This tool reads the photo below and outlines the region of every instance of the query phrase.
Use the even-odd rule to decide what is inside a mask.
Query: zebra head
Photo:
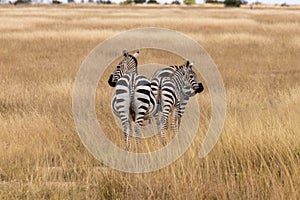
[[[187,90],[189,90],[186,88],[190,87],[194,91],[191,96],[196,95],[194,94],[201,93],[204,89],[203,84],[200,82],[199,81],[197,75],[193,70],[192,67],[193,67],[193,63],[191,63],[188,61],[187,60],[185,67],[185,79],[187,82],[185,87],[183,88]]]
[[[132,55],[129,54],[126,49],[124,50],[123,51],[123,58],[117,66],[113,73],[111,74],[109,79],[108,82],[111,87],[115,87],[118,80],[126,73],[137,73],[137,67],[138,63],[137,58],[139,54],[139,51],[138,51]]]

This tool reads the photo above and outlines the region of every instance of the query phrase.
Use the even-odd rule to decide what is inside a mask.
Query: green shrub
[[[155,0],[148,0],[147,3],[148,4],[160,4]]]
[[[180,1],[176,0],[175,0],[171,2],[171,4],[180,5],[181,4]]]
[[[226,7],[240,7],[241,3],[241,1],[239,0],[225,0],[224,3]]]
[[[195,4],[195,0],[184,0],[184,4],[191,5],[191,4]]]
[[[128,5],[133,3],[133,1],[131,0],[126,0],[122,2],[121,1],[120,5]]]
[[[146,2],[146,0],[134,0],[134,3],[137,4],[142,4]]]

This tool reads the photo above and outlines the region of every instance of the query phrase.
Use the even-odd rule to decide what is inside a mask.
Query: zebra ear
[[[194,64],[195,63],[190,63],[189,68],[192,69],[192,68]]]
[[[188,67],[190,65],[190,61],[186,59],[186,61],[185,66]]]
[[[136,58],[138,58],[139,54],[139,49],[136,53],[135,52],[133,56]]]
[[[128,56],[128,52],[127,49],[124,49],[123,52],[123,56],[126,57]]]

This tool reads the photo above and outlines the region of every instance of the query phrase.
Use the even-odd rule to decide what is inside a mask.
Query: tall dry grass
[[[174,8],[98,7],[11,7],[1,7],[0,20],[0,180],[0,198],[8,199],[166,199],[299,199],[300,195],[300,84],[300,38],[300,17],[299,10],[273,9],[263,10],[231,9],[188,9]],[[76,73],[81,63],[92,49],[100,42],[116,33],[132,28],[151,26],[170,28],[182,32],[194,38],[207,50],[218,66],[224,80],[227,93],[227,113],[225,125],[220,139],[210,154],[204,159],[198,159],[197,154],[209,123],[210,108],[209,95],[207,91],[198,96],[202,113],[199,132],[190,149],[179,159],[168,167],[152,173],[144,174],[128,174],[116,171],[106,167],[92,157],[83,146],[76,132],[72,116],[72,88]],[[111,138],[122,141],[121,131],[116,129],[110,119],[106,121],[100,118],[103,111],[109,114],[108,101],[102,101],[101,87],[97,90],[97,109],[99,121],[108,129],[115,130]],[[141,62],[155,61],[176,64],[172,59],[159,59],[158,52],[141,52]]]

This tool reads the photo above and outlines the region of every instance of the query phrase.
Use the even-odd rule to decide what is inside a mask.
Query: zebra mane
[[[184,66],[185,65],[180,66],[174,65],[169,67],[173,69],[176,71],[183,68]]]
[[[127,53],[126,50],[123,50],[123,56],[129,58],[129,60],[133,60],[135,64],[135,66],[138,66],[138,62],[136,57],[139,52],[139,51],[133,55]],[[119,62],[118,66],[122,65],[123,61],[124,63],[124,57],[122,61],[120,61],[120,64]]]
[[[138,66],[138,62],[136,57],[132,55],[129,54],[128,57],[129,57],[134,60],[134,61],[136,65],[137,66]]]
[[[179,65],[168,66],[171,68],[175,71],[181,70],[182,69],[186,67],[189,67],[190,65],[194,65],[188,61],[190,60],[186,60],[186,61],[183,65],[177,66]]]

